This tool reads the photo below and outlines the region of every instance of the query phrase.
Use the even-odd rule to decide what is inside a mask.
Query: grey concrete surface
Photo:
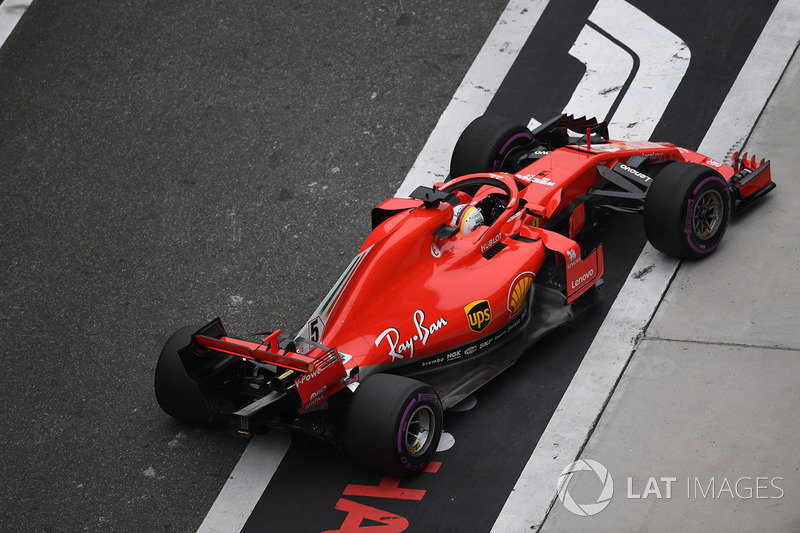
[[[611,398],[580,458],[601,462],[612,476],[615,492],[607,507],[593,516],[576,516],[557,499],[541,531],[702,531],[747,532],[800,530],[800,455],[797,444],[800,433],[797,412],[800,407],[800,334],[797,297],[800,292],[799,231],[795,216],[800,202],[800,155],[795,142],[800,129],[800,59],[795,55],[745,148],[773,161],[773,177],[779,188],[769,198],[733,224],[718,251],[707,261],[682,263],[656,315]],[[601,489],[600,479],[592,471],[578,472],[569,485],[570,495],[580,503],[594,503]]]
[[[581,457],[597,461],[607,468],[614,482],[614,495],[608,507],[594,516],[576,516],[556,501],[542,531],[553,531],[727,532],[799,531],[800,521],[795,502],[800,490],[800,468],[795,447],[800,434],[795,420],[800,398],[800,357],[794,351],[672,341],[645,340],[634,357]],[[595,502],[600,482],[593,472],[582,472],[569,485],[570,494],[578,503]]]
[[[800,349],[800,306],[797,299],[800,294],[800,226],[796,222],[796,215],[800,210],[800,179],[797,172],[800,162],[797,147],[797,136],[800,131],[800,95],[797,90],[800,85],[800,61],[796,56],[780,84],[780,89],[772,99],[745,148],[749,153],[770,159],[773,177],[778,186],[761,204],[746,212],[732,224],[711,261],[684,262],[647,332],[648,337]]]

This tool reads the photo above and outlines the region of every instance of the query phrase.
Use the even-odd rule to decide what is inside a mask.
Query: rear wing
[[[297,346],[292,342],[287,343],[285,348],[279,347],[279,337],[282,330],[277,330],[266,337],[259,343],[244,340],[228,336],[220,318],[217,317],[193,334],[192,343],[199,348],[241,357],[261,363],[273,365],[307,374],[330,363],[332,352],[336,355],[335,359],[341,364],[341,360],[335,348],[331,349],[318,345],[326,352],[315,357],[295,352]]]
[[[187,348],[194,349],[202,355],[203,350],[236,356],[261,363],[273,365],[301,373],[294,381],[302,403],[301,412],[305,411],[344,387],[347,372],[337,349],[316,345],[310,353],[319,355],[311,356],[295,352],[296,344],[292,341],[287,342],[284,348],[280,348],[278,339],[282,330],[277,330],[258,343],[251,342],[228,336],[219,316],[197,331],[192,337],[192,342]]]

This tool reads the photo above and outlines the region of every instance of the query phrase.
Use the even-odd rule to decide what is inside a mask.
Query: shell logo
[[[525,302],[526,297],[534,279],[534,274],[531,272],[524,272],[516,277],[509,292],[507,307],[512,317],[519,313],[522,309]]]

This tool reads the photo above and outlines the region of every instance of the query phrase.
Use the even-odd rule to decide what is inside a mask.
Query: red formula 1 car
[[[455,145],[449,179],[432,187],[420,187],[408,198],[392,198],[372,210],[373,230],[357,255],[299,333],[285,339],[278,330],[257,343],[230,337],[218,318],[204,326],[179,329],[166,343],[157,365],[154,390],[164,412],[189,423],[208,424],[227,419],[244,435],[263,427],[289,427],[342,445],[358,463],[399,476],[422,470],[434,454],[441,434],[443,410],[451,407],[515,362],[532,342],[573,318],[593,301],[601,287],[603,272],[603,220],[617,212],[641,213],[649,242],[663,253],[682,258],[701,258],[719,245],[731,217],[773,189],[769,163],[735,155],[731,166],[669,143],[609,141],[606,124],[562,115],[531,131],[499,117],[483,116],[470,123]]]

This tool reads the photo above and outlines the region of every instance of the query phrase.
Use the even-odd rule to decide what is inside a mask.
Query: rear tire
[[[345,421],[344,432],[344,448],[354,461],[367,467],[391,476],[407,476],[420,472],[427,466],[436,450],[441,436],[443,415],[441,402],[433,389],[421,382],[405,377],[388,374],[376,374],[365,380],[356,390]]]
[[[501,167],[504,159],[513,148],[527,144],[532,141],[532,135],[526,126],[517,124],[504,117],[493,115],[483,115],[472,121],[463,132],[456,143],[451,160],[450,171],[450,179],[473,173],[483,173],[505,171]]]
[[[646,235],[651,244],[661,252],[674,257],[686,259],[696,259],[708,255],[717,248],[727,229],[731,212],[731,199],[727,184],[720,174],[705,166],[684,162],[674,162],[666,166],[654,177],[646,197],[643,216]]]
[[[207,426],[219,421],[219,416],[211,408],[211,399],[203,393],[197,383],[188,376],[178,351],[190,343],[192,334],[200,328],[197,326],[186,326],[176,331],[167,341],[161,352],[156,369],[154,382],[156,399],[164,412],[180,421],[195,425]]]

